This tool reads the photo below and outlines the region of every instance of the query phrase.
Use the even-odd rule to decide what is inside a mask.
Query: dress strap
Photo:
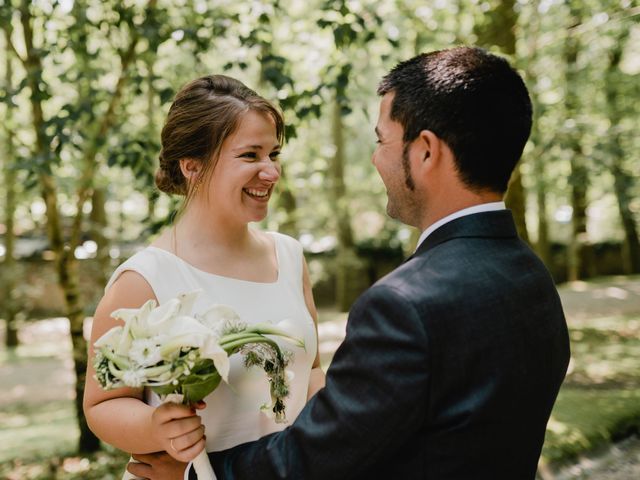
[[[294,288],[302,290],[303,254],[303,248],[299,241],[289,236],[275,232],[270,232],[274,238],[278,255],[279,279],[280,280],[293,286]]]
[[[152,249],[147,248],[138,252],[117,267],[111,276],[105,287],[105,294],[124,271],[134,271],[143,277],[152,289],[159,304],[172,296],[170,279],[168,279],[166,274],[162,276],[161,272],[168,272],[175,271],[175,267],[172,268],[171,265],[166,265],[167,259]]]

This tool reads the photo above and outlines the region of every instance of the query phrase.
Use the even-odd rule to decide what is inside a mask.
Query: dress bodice
[[[226,304],[233,308],[245,323],[276,322],[286,319],[293,321],[304,335],[305,349],[277,340],[281,347],[293,353],[288,369],[294,374],[290,382],[290,392],[285,401],[288,424],[295,419],[306,403],[310,373],[317,349],[317,340],[315,326],[304,299],[303,288],[303,262],[302,247],[295,239],[278,233],[269,232],[274,237],[278,266],[278,279],[271,283],[254,282],[217,275],[200,270],[168,251],[151,246],[135,254],[116,269],[104,290],[109,288],[122,272],[129,270],[137,272],[148,282],[160,304],[182,293],[202,289],[193,309],[193,313],[201,313],[214,304]],[[260,410],[261,405],[270,403],[269,384],[263,371],[255,367],[248,370],[243,366],[240,355],[233,355],[230,360],[229,384],[221,383],[219,387],[206,398],[207,408],[198,411],[208,432],[206,450],[211,452],[223,450],[285,428],[287,424],[279,424]],[[144,394],[148,404],[155,405],[160,403],[156,394],[147,389]]]

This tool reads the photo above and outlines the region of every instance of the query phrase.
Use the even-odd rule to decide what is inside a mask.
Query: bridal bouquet
[[[234,309],[224,305],[215,305],[200,315],[191,315],[191,310],[200,290],[181,295],[158,306],[152,299],[137,309],[120,309],[113,312],[111,317],[124,321],[124,325],[112,328],[96,341],[94,365],[97,381],[106,390],[124,387],[148,387],[159,395],[162,400],[192,404],[201,400],[213,391],[223,381],[227,382],[230,365],[228,356],[238,352],[243,355],[245,367],[260,366],[269,378],[272,404],[261,407],[273,414],[276,422],[286,422],[284,398],[288,395],[287,374],[286,370],[291,354],[280,349],[277,343],[266,335],[277,336],[303,348],[305,343],[288,320],[276,324],[262,323],[251,325],[243,324]],[[215,477],[204,449],[192,462],[200,480],[211,480]]]

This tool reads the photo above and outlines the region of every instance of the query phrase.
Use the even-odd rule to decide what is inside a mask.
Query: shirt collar
[[[492,211],[505,210],[507,205],[501,200],[500,202],[494,202],[476,205],[457,211],[439,220],[431,225],[423,231],[419,238],[416,249],[422,244],[427,237],[437,229],[447,223],[458,218],[476,213]]]

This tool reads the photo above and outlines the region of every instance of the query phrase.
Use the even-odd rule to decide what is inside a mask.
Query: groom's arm
[[[383,286],[375,286],[363,295],[351,311],[345,340],[337,352],[327,375],[327,385],[310,400],[293,424],[283,431],[225,451],[209,454],[218,479],[310,479],[351,478],[362,472],[375,463],[380,454],[391,452],[406,441],[407,435],[416,430],[424,423],[428,394],[428,349],[426,333],[418,313],[399,291]]]

